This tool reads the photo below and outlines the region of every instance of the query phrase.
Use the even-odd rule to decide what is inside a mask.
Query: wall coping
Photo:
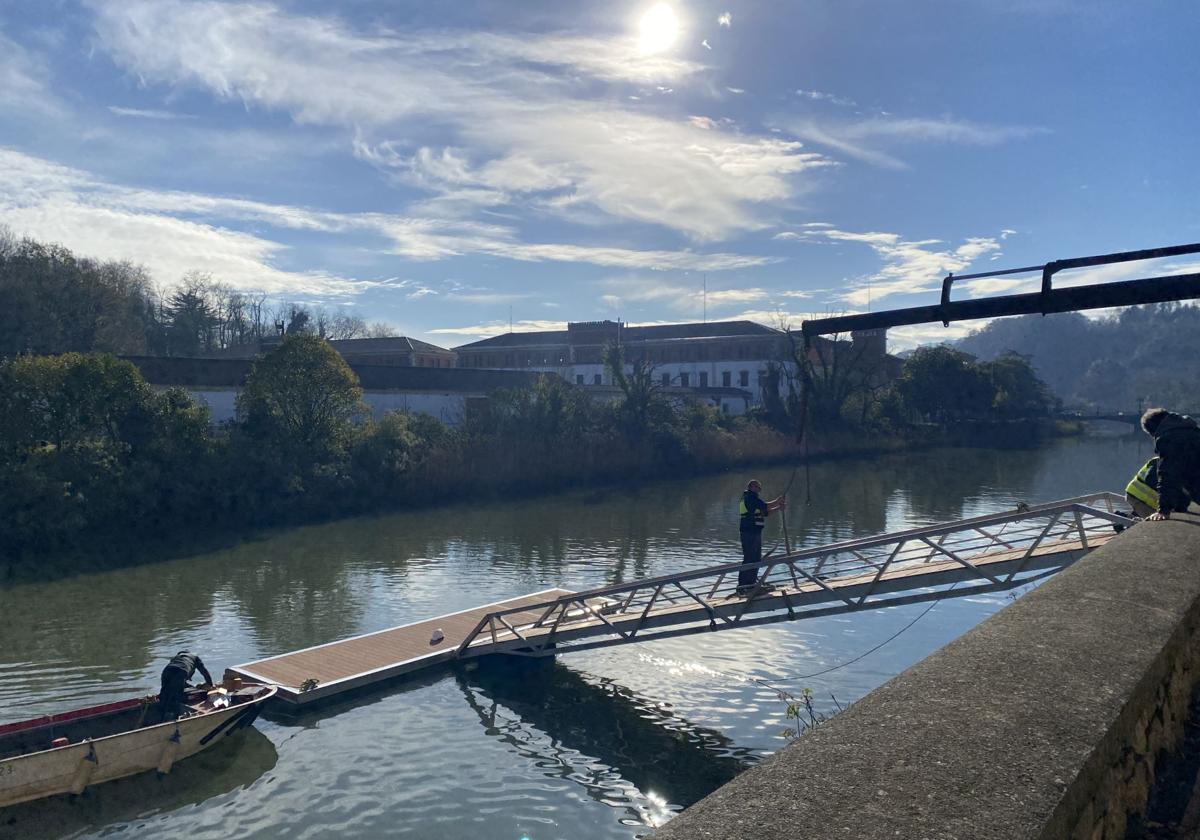
[[[1124,812],[1107,816],[1118,832],[1099,830],[1097,797],[1115,782],[1142,725],[1163,713],[1154,711],[1174,673],[1185,673],[1188,685],[1175,685],[1174,694],[1189,695],[1199,670],[1192,667],[1200,618],[1200,515],[1177,515],[1167,522],[1138,524],[870,694],[816,730],[700,801],[652,835],[653,840],[843,838],[858,840],[989,840],[993,838],[1109,837],[1123,834]],[[1136,811],[1137,801],[1116,804]]]

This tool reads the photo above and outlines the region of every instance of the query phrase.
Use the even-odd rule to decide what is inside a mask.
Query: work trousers
[[[754,528],[750,530],[741,530],[740,534],[743,557],[743,564],[759,563],[762,559],[762,528]],[[757,581],[758,569],[742,569],[739,573],[738,583],[739,587],[753,586]]]
[[[159,717],[160,722],[166,722],[178,718],[182,712],[185,695],[185,690],[189,677],[184,669],[169,665],[163,669],[158,703]]]

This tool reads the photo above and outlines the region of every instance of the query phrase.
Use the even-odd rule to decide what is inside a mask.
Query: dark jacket
[[[754,491],[745,490],[739,506],[740,531],[752,531],[764,529],[765,519],[769,512],[768,505]]]
[[[1155,452],[1160,458],[1158,474],[1159,512],[1186,510],[1189,500],[1200,501],[1200,426],[1189,417],[1167,412],[1154,432]]]
[[[164,670],[171,669],[184,673],[184,682],[191,679],[196,670],[200,671],[207,683],[213,683],[212,678],[199,656],[186,651],[180,651],[170,661]]]

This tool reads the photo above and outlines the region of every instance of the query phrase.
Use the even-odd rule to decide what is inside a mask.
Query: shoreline
[[[777,432],[767,430],[769,446],[755,445],[730,457],[699,458],[691,464],[679,465],[671,475],[664,469],[651,475],[641,471],[617,477],[593,474],[574,481],[547,474],[532,479],[516,475],[503,475],[492,481],[467,480],[462,487],[449,486],[421,497],[405,492],[400,503],[337,511],[327,516],[305,516],[285,521],[240,527],[234,524],[213,534],[200,529],[165,534],[145,541],[130,551],[128,544],[121,547],[121,556],[107,550],[77,551],[9,561],[0,588],[5,589],[125,568],[172,561],[269,539],[278,533],[305,526],[448,508],[460,502],[486,503],[535,499],[566,491],[599,492],[637,485],[659,484],[720,474],[734,469],[767,466],[783,468],[845,460],[861,460],[940,447],[1018,449],[1031,449],[1053,438],[1083,435],[1083,425],[1041,420],[959,424],[958,428],[912,427],[898,433],[865,435],[856,431],[813,436],[812,444],[802,445]],[[738,438],[740,444],[755,442]]]

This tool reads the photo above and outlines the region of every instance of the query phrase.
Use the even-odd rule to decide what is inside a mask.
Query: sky
[[[166,288],[194,270],[236,287],[386,322],[405,334],[450,347],[514,329],[555,329],[570,321],[618,318],[634,324],[747,318],[775,326],[807,317],[931,304],[944,275],[1039,264],[1053,259],[1200,241],[1200,9],[1185,0],[988,0],[684,2],[489,2],[126,0],[0,0],[0,225],[91,257],[138,261]],[[971,325],[893,330],[892,350],[961,336]],[[1028,291],[1034,280],[1006,277],[955,286],[955,297]],[[1113,266],[1066,282],[1136,278],[1162,267]]]

